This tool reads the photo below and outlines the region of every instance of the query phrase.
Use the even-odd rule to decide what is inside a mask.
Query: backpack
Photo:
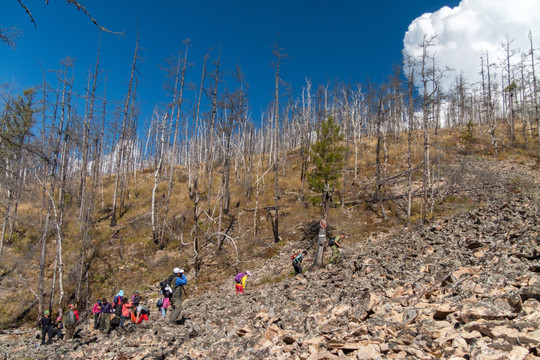
[[[299,254],[300,253],[294,253],[291,257],[291,259],[290,257],[291,261],[294,261]]]
[[[118,304],[115,309],[114,314],[118,317],[120,317],[122,314],[122,308],[121,304]]]
[[[120,296],[116,295],[113,300],[113,309],[116,309],[118,305],[120,305],[119,297]]]
[[[158,299],[158,300],[156,304],[157,307],[160,308],[163,306],[163,300],[164,302],[163,298],[162,298]]]
[[[245,275],[245,274],[241,272],[236,275],[234,279],[236,283],[241,283],[242,279]]]
[[[329,246],[331,247],[332,246],[336,243],[336,237],[331,237],[333,238],[329,238],[328,245]]]
[[[165,281],[161,281],[163,282],[160,282],[160,288],[161,292],[165,297],[170,298],[172,297],[172,293],[173,291],[170,285],[170,284]]]
[[[67,315],[64,320],[64,324],[67,326],[70,326],[75,324],[76,322],[75,315],[73,311],[69,311],[67,314]]]
[[[300,262],[299,256],[302,254],[295,254],[295,256],[293,257],[291,257],[293,264],[294,264],[298,265]]]

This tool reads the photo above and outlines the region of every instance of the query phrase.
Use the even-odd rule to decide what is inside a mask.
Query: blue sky
[[[139,30],[142,62],[139,67],[141,79],[138,92],[141,109],[141,121],[145,121],[156,104],[166,103],[169,99],[163,89],[165,58],[183,48],[182,40],[190,38],[191,42],[188,59],[193,65],[188,70],[188,80],[198,85],[204,55],[211,48],[221,49],[223,70],[231,74],[237,64],[242,68],[249,86],[250,111],[255,122],[272,99],[274,88],[274,75],[272,47],[279,32],[280,46],[289,57],[281,65],[281,79],[291,85],[297,95],[308,77],[315,84],[337,80],[354,84],[365,82],[367,78],[376,83],[383,82],[392,71],[393,66],[401,62],[404,35],[412,21],[424,13],[437,11],[444,6],[454,7],[460,3],[456,0],[423,0],[356,1],[350,0],[330,1],[254,1],[240,0],[234,1],[130,0],[80,0],[100,24],[114,31],[123,32],[124,36],[101,33],[101,66],[108,78],[107,86],[108,98],[120,101],[126,92],[137,29]],[[24,89],[41,83],[42,76],[38,61],[46,70],[58,69],[60,61],[68,56],[75,58],[75,81],[80,92],[85,85],[89,69],[95,62],[99,31],[84,14],[62,0],[51,0],[47,6],[44,0],[27,0],[22,2],[31,10],[37,24],[36,28],[16,0],[2,0],[0,4],[0,27],[16,28],[20,33],[16,48],[0,45],[0,85],[8,84],[11,93],[17,93]],[[229,75],[222,86],[233,89],[236,85]]]

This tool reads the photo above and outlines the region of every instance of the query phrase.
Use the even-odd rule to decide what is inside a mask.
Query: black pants
[[[46,343],[52,343],[52,337],[53,333],[52,328],[51,326],[42,326],[42,335],[41,344],[45,344],[45,338],[48,333],[48,342]]]
[[[94,329],[98,330],[100,323],[100,313],[95,313],[94,316]]]
[[[52,329],[52,337],[55,338],[53,337],[57,336],[57,340],[59,340],[63,339],[63,335],[61,329],[57,328],[53,328],[55,329]]]
[[[298,264],[294,263],[291,265],[293,265],[295,272],[295,276],[299,274],[302,274],[302,269],[301,264]]]

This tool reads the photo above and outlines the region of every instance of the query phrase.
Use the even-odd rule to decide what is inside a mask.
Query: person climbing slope
[[[304,258],[307,254],[307,250],[303,250],[302,253],[299,254],[294,257],[292,261],[292,265],[295,271],[295,277],[300,274],[302,274],[303,270],[301,265]]]
[[[172,311],[169,318],[169,322],[175,322],[178,318],[181,313],[182,307],[182,296],[184,291],[185,293],[184,287],[187,283],[187,279],[184,273],[184,270],[176,267],[173,271],[174,277],[172,280],[171,286],[173,289],[171,300]]]
[[[334,237],[330,239],[328,244],[331,248],[332,252],[332,256],[329,262],[331,264],[337,264],[340,262],[341,258],[341,254],[338,248],[342,248],[341,241],[347,237],[347,235],[343,232],[341,232],[341,234]]]
[[[244,271],[246,272],[241,272],[236,275],[235,278],[235,283],[236,293],[244,293],[246,286],[247,277],[252,275],[249,271]]]

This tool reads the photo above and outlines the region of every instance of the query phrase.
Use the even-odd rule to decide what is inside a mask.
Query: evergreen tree
[[[331,186],[335,186],[340,175],[344,160],[344,155],[347,147],[341,144],[345,137],[340,132],[340,127],[332,116],[322,122],[317,130],[317,139],[312,146],[312,163],[314,167],[313,171],[308,176],[308,183],[311,189],[316,191],[323,192],[325,185]]]
[[[312,163],[315,167],[308,176],[308,183],[311,189],[322,192],[321,219],[318,240],[318,245],[311,268],[322,267],[323,263],[324,244],[326,243],[326,217],[331,197],[331,188],[334,188],[339,178],[344,161],[344,155],[347,147],[341,144],[345,137],[340,132],[340,127],[336,122],[334,118],[330,116],[322,122],[317,130],[317,139],[312,147]]]

